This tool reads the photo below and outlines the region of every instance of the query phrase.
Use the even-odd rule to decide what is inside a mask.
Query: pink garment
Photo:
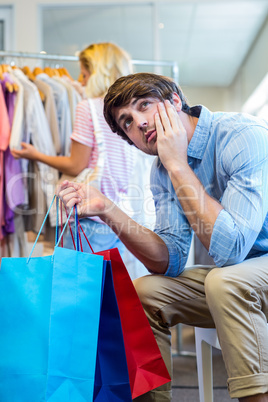
[[[9,144],[10,136],[10,129],[9,118],[7,109],[6,105],[2,88],[2,86],[0,86],[0,150],[5,151],[7,148]]]
[[[10,92],[6,87],[6,83],[14,84],[14,82],[10,76],[10,74],[6,72],[6,73],[3,74],[4,78],[4,79],[2,82],[2,87],[8,114],[9,118],[10,127],[12,127],[14,112],[15,104],[17,93],[16,91]]]
[[[3,234],[2,227],[4,224],[4,191],[3,193],[4,187],[4,151],[0,149],[0,240],[3,239],[4,235]]]
[[[4,225],[4,152],[7,148],[9,144],[10,133],[10,129],[9,118],[5,102],[2,86],[0,86],[0,239],[4,239],[3,238],[2,226]]]

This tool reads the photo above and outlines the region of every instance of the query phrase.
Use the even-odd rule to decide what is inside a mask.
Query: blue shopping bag
[[[101,303],[103,264],[103,257],[61,248],[57,245],[52,256],[29,258],[3,258],[0,271],[0,402],[37,402],[41,401],[58,402],[72,402],[93,401],[93,396]]]
[[[112,274],[111,261],[104,261],[104,280],[99,330],[97,356],[94,389],[94,402],[131,402],[132,400],[130,384],[123,336],[119,311],[116,298],[114,287]]]
[[[94,402],[131,402],[132,398],[125,348],[120,316],[114,286],[111,261],[103,261],[103,280],[98,340],[96,367],[94,389]],[[75,248],[79,248],[79,238],[82,246],[81,236],[78,229],[80,225],[78,221],[77,212],[75,209],[75,233],[71,232]],[[82,228],[81,228],[86,240],[93,251],[91,246]]]

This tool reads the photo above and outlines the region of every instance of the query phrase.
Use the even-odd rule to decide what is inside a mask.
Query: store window
[[[12,7],[4,6],[0,6],[0,50],[12,50],[13,48],[13,11]]]

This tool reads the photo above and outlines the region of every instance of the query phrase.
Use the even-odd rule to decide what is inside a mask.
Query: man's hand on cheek
[[[173,171],[182,165],[187,164],[187,150],[188,144],[186,131],[176,109],[169,101],[165,101],[165,103],[158,103],[158,112],[155,116],[155,122],[157,133],[157,144],[158,154],[163,164],[168,171]]]

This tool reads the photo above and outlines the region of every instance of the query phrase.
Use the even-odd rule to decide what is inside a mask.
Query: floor
[[[195,356],[184,356],[183,353],[190,352],[190,354],[194,354],[195,350],[194,336],[194,332],[193,328],[186,326],[181,326],[181,344],[180,346],[182,354],[178,354],[177,341],[177,334],[175,330],[172,336],[173,340],[173,360],[174,368],[173,391],[173,395],[172,402],[199,402],[198,384],[196,362]],[[226,384],[227,376],[222,358],[221,351],[213,349],[213,379],[214,389],[213,393],[214,397],[214,402],[228,402],[232,401],[237,402],[237,399],[231,399],[228,393]]]

